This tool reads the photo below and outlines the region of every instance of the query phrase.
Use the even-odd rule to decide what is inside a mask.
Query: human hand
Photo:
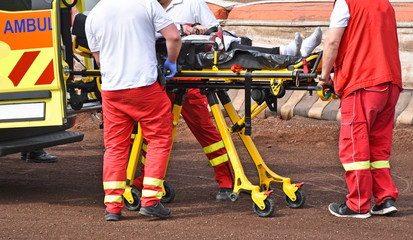
[[[325,76],[325,78],[322,78],[323,74],[320,75],[317,86],[321,87],[319,91],[318,89],[318,94],[321,100],[322,99],[324,101],[328,101],[333,97],[335,98],[334,82],[333,81],[330,76],[330,75]]]
[[[166,59],[165,63],[164,64],[164,69],[165,79],[168,80],[172,78],[176,73],[177,69],[177,67],[176,63],[172,63],[168,60],[170,59]],[[169,69],[169,73],[168,71]]]
[[[194,26],[196,34],[203,35],[207,30],[207,28],[201,25],[197,25],[195,26]]]
[[[327,75],[324,79],[321,76],[319,79],[317,86],[329,86],[334,87],[334,83],[330,76],[331,75]]]
[[[186,35],[189,35],[196,34],[196,29],[190,26],[186,25],[182,25],[182,31],[183,29],[182,33]]]

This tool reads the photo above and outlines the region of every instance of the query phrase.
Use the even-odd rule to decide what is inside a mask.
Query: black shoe
[[[341,204],[335,203],[331,203],[329,206],[329,210],[332,215],[339,217],[343,217],[362,218],[368,218],[371,216],[369,212],[365,213],[359,213],[355,212],[347,207],[346,203]]]
[[[37,151],[30,152],[26,154],[26,162],[43,163],[53,163],[58,161],[58,157],[51,155],[42,150],[35,150]]]
[[[155,204],[150,206],[140,208],[140,214],[147,216],[154,217],[167,218],[171,216],[171,212],[169,208],[166,208],[159,202]]]
[[[392,198],[388,198],[380,205],[376,205],[370,210],[371,214],[376,215],[390,215],[395,213],[398,211],[396,207],[395,208],[394,199]]]
[[[220,188],[219,191],[216,196],[216,201],[224,202],[225,201],[229,201],[231,200],[230,195],[233,191],[231,188]]]
[[[105,214],[104,214],[106,221],[119,221],[121,217],[121,212],[117,213],[113,213],[109,212],[106,210],[105,209]]]
[[[27,153],[25,152],[21,152],[20,160],[21,159],[22,160],[26,160],[27,158]]]

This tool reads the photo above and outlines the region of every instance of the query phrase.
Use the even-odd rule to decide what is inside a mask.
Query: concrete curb
[[[277,114],[281,119],[288,120],[296,116],[300,116],[323,120],[336,121],[340,121],[341,117],[340,110],[340,99],[333,99],[330,101],[323,101],[318,97],[317,93],[313,92],[312,95],[306,91],[287,91],[283,98],[278,99],[277,106]],[[413,125],[413,91],[406,90],[401,93],[396,107],[395,120],[395,125],[399,126],[404,125]],[[244,90],[229,90],[228,94],[231,98],[233,106],[240,116],[244,115]],[[267,108],[264,113],[257,116],[265,119],[270,116],[274,116],[274,112],[272,112]]]

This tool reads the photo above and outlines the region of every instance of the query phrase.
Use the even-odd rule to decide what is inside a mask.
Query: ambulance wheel
[[[274,205],[275,207],[274,201],[270,198],[267,197],[264,201],[265,208],[262,211],[254,202],[253,205],[253,209],[256,214],[260,217],[268,217],[272,215],[274,211]]]
[[[165,181],[164,184],[165,191],[165,195],[162,197],[160,201],[163,203],[169,203],[173,201],[175,197],[175,192],[173,187],[172,186],[172,185]]]
[[[293,208],[299,208],[303,206],[305,202],[305,196],[304,192],[300,187],[295,193],[297,199],[295,200],[297,201],[292,201],[287,195],[283,196],[285,197],[285,201],[288,207]]]
[[[133,203],[129,203],[124,197],[122,197],[123,199],[124,205],[127,210],[132,211],[136,211],[140,209],[141,204],[140,197],[141,199],[141,194],[138,190],[134,189],[131,190],[131,191],[134,202]]]

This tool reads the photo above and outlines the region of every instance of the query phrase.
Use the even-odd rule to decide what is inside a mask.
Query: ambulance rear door
[[[50,5],[50,9],[11,11],[0,10],[0,50],[0,128],[13,128],[63,125],[66,117],[66,96],[63,72],[64,72],[60,48],[58,17],[58,11]]]

